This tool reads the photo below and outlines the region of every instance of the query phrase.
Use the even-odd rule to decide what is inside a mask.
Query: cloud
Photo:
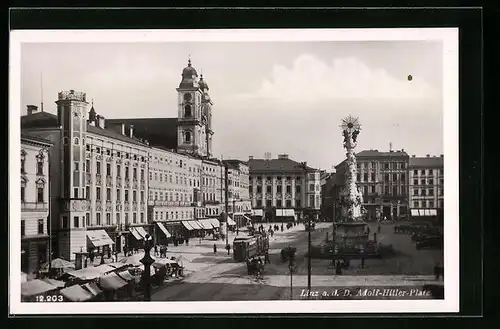
[[[409,82],[407,76],[399,78],[392,76],[385,70],[381,68],[372,68],[362,61],[354,57],[338,58],[329,63],[323,61],[312,55],[304,54],[296,58],[291,68],[280,65],[275,66],[270,77],[265,79],[255,93],[245,94],[240,94],[239,97],[245,99],[267,99],[291,102],[304,101],[304,102],[328,99],[422,99],[436,97],[436,92],[426,81],[416,78]]]

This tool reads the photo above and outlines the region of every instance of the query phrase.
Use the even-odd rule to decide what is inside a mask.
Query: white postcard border
[[[21,292],[20,255],[21,245],[19,220],[20,216],[20,185],[17,176],[9,176],[9,314],[25,314],[161,314],[278,313],[390,313],[459,312],[459,206],[458,101],[459,97],[458,80],[459,65],[458,58],[458,28],[414,28],[408,29],[321,29],[221,30],[35,30],[11,31],[10,38],[9,85],[9,167],[11,173],[19,173],[21,90],[21,43],[62,42],[66,43],[77,42],[105,43],[132,42],[293,42],[328,41],[365,41],[440,40],[443,44],[443,103],[444,113],[443,117],[444,149],[445,158],[444,167],[446,173],[444,203],[444,272],[445,298],[441,300],[376,300],[298,301],[164,302],[115,302],[93,303],[21,303]]]

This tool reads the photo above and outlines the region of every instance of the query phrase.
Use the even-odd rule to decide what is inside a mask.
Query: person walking
[[[158,247],[156,244],[154,247],[154,255],[157,256],[158,256]]]
[[[217,247],[215,243],[214,244],[213,246],[214,254],[218,253],[217,252]]]
[[[270,264],[271,263],[270,260],[268,252],[266,252],[265,255],[265,262],[266,264]]]
[[[230,245],[228,244],[227,243],[226,248],[228,255],[230,255]]]
[[[379,223],[377,230],[379,234],[381,231],[381,227]]]

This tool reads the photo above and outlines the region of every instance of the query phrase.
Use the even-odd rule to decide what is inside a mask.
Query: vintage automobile
[[[427,248],[434,249],[439,249],[443,247],[443,237],[441,236],[429,236],[416,241],[416,249],[418,250]]]
[[[281,260],[284,262],[290,259],[291,256],[295,256],[296,254],[297,249],[293,247],[289,246],[287,247],[282,249],[280,254],[281,256]]]

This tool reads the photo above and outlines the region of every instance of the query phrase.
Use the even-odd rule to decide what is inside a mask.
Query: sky
[[[267,151],[275,158],[279,154],[288,154],[290,158],[299,162],[306,161],[309,166],[329,171],[346,157],[342,144],[341,119],[349,115],[358,116],[363,128],[358,138],[357,152],[368,148],[388,152],[391,142],[393,149],[403,149],[411,155],[422,156],[443,154],[443,82],[442,45],[440,41],[378,41],[322,42],[177,42],[141,43],[26,43],[21,46],[21,115],[26,114],[26,105],[40,105],[43,91],[44,110],[56,114],[55,102],[59,91],[71,89],[87,93],[87,101],[93,100],[97,113],[107,118],[160,118],[177,116],[177,88],[181,80],[181,73],[190,57],[193,66],[209,85],[213,105],[213,156],[246,160],[250,156],[262,159]]]

